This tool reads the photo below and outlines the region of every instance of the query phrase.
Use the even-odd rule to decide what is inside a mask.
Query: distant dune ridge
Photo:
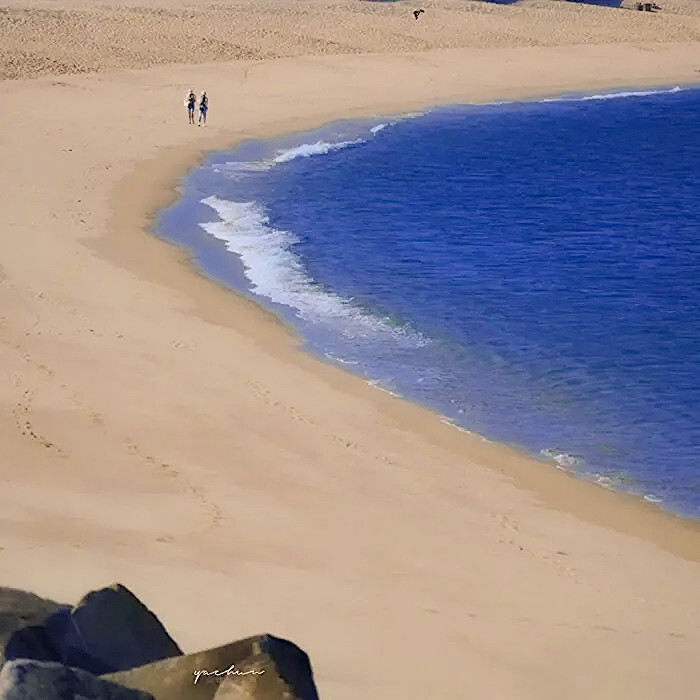
[[[430,0],[419,23],[414,20],[414,5],[407,1],[377,2],[366,0],[294,0],[242,0],[194,5],[183,0],[157,0],[152,3],[73,0],[58,5],[48,0],[11,0],[0,12],[0,79],[98,71],[116,68],[140,68],[160,64],[276,58],[285,56],[427,51],[433,49],[467,47],[549,46],[620,42],[679,42],[700,40],[700,4],[695,0],[673,0],[661,3],[663,11],[654,15],[557,0],[524,0],[510,5],[474,0]],[[625,0],[629,9],[635,4]]]

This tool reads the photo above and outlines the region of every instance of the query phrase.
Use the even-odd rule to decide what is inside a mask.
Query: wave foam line
[[[478,438],[482,442],[492,444],[492,442],[482,435],[461,426],[455,423],[453,419],[441,417],[440,422],[458,431],[469,435]]]
[[[583,101],[594,100],[614,99],[628,97],[636,97],[647,96],[657,94],[672,94],[681,91],[680,85],[668,90],[635,91],[586,96],[582,98]]]
[[[324,356],[331,361],[336,362],[340,364],[347,365],[357,365],[360,363],[357,361],[347,360],[333,354],[329,352],[324,352]]]
[[[274,163],[285,163],[300,157],[308,157],[327,154],[327,153],[343,149],[353,145],[361,144],[367,142],[363,139],[358,139],[354,140],[331,143],[320,140],[312,144],[304,144],[278,154],[274,159]]]
[[[671,94],[679,92],[683,89],[679,85],[671,89],[664,90],[631,91],[590,95],[579,97],[570,97],[548,98],[540,100],[541,103],[568,101],[581,101],[602,100],[623,98],[630,97],[640,97],[661,94]]]
[[[270,170],[275,164],[273,161],[232,161],[212,166],[212,171],[216,173],[225,175],[228,179],[235,180],[240,180],[250,173],[257,172],[262,172]]]
[[[553,460],[560,469],[571,470],[576,468],[583,464],[581,460],[562,451],[556,448],[540,449],[540,455],[546,458]]]
[[[245,173],[266,171],[278,164],[285,163],[301,157],[308,157],[323,155],[355,145],[366,143],[366,139],[359,138],[352,140],[337,142],[328,142],[321,140],[311,144],[303,144],[287,150],[279,151],[275,157],[267,160],[255,161],[232,161],[212,166],[214,172],[224,174],[232,179],[240,179]],[[374,135],[388,127],[392,126],[402,119],[408,119],[423,116],[428,112],[417,112],[408,114],[397,120],[380,123],[369,129],[370,133]]]
[[[379,390],[383,392],[392,396],[392,397],[402,399],[403,395],[395,392],[387,388],[382,386],[379,382],[381,380],[367,380],[367,384],[371,387]]]
[[[300,240],[290,232],[273,228],[263,208],[255,202],[233,202],[210,196],[200,201],[218,213],[220,221],[200,223],[200,227],[210,235],[224,242],[226,249],[240,257],[253,292],[275,303],[293,308],[304,321],[315,323],[332,323],[341,334],[350,339],[388,339],[408,347],[422,347],[430,341],[408,327],[389,326],[383,319],[371,315],[352,305],[351,300],[325,290],[308,275],[300,258],[292,249]]]
[[[303,144],[285,151],[279,151],[274,158],[258,161],[232,161],[217,165],[212,167],[213,172],[223,174],[233,180],[242,179],[248,173],[268,171],[279,164],[289,162],[301,157],[310,157],[325,154],[346,148],[353,145],[357,145],[367,142],[363,139],[332,143],[321,140],[311,144]],[[375,127],[376,131],[372,130],[373,134],[381,129]],[[382,128],[388,125],[377,125]]]
[[[301,157],[308,157],[325,154],[346,148],[350,146],[365,143],[363,139],[331,143],[320,140],[312,144],[303,144],[285,151],[280,151],[273,159],[257,161],[232,161],[217,165],[212,168],[213,172],[224,174],[231,179],[238,179],[243,175],[253,172],[263,172],[272,169],[275,165],[288,162]]]

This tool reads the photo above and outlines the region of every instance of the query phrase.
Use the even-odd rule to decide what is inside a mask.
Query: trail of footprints
[[[169,478],[181,480],[184,490],[200,502],[209,515],[211,527],[219,527],[223,516],[221,508],[208,498],[204,489],[195,485],[173,466],[143,452],[133,440],[127,437],[124,441],[128,453],[137,456]],[[65,453],[61,448],[37,430],[32,421],[33,404],[35,392],[26,388],[12,410],[16,427],[21,434],[64,457]],[[266,405],[280,410],[293,420],[313,427],[318,426],[316,422],[295,407],[276,400],[273,393],[259,382],[249,381],[247,385],[252,395]],[[333,433],[323,432],[323,437],[345,448],[350,449],[370,458],[393,465],[396,462],[386,455],[371,452],[358,443]],[[95,427],[105,429],[104,418],[100,413],[87,406],[77,393],[71,393],[71,400],[87,414]],[[555,565],[561,573],[575,577],[576,571],[562,562],[566,552],[556,552],[554,556],[540,555],[543,560]],[[24,361],[34,366],[47,379],[54,379],[54,371],[46,365],[37,363],[19,347],[12,345],[20,354]],[[500,528],[517,535],[519,531],[518,525],[503,513],[491,514],[497,521]],[[501,538],[498,543],[518,546],[521,551],[526,550],[512,539],[505,540]],[[165,536],[157,539],[162,542],[172,541],[171,537]],[[19,387],[19,379],[15,377],[15,384]],[[61,389],[68,390],[65,385],[61,385]]]
[[[307,425],[311,427],[318,427],[317,422],[304,414],[295,407],[275,399],[273,392],[263,386],[260,382],[254,381],[248,381],[247,385],[252,395],[266,405],[277,409],[284,413],[293,420]],[[376,460],[391,464],[396,464],[388,455],[374,453],[368,450],[358,443],[333,433],[322,431],[322,436],[327,439],[345,448],[355,450],[359,453]]]
[[[315,422],[307,416],[300,412],[296,407],[285,404],[280,401],[274,399],[273,393],[259,382],[251,380],[247,382],[250,393],[264,404],[278,409],[287,414],[294,421],[307,424],[310,426],[316,426]]]
[[[33,415],[34,409],[35,391],[31,389],[24,389],[12,409],[12,413],[15,425],[20,434],[62,457],[66,456],[62,448],[57,445],[35,427]],[[53,379],[55,372],[44,364],[35,362],[30,355],[22,351],[21,347],[12,344],[6,341],[2,341],[13,348],[20,356],[22,360],[39,370],[40,375],[48,379]],[[22,389],[19,377],[15,375],[14,380],[15,386],[18,390]]]
[[[185,491],[193,496],[203,507],[207,513],[210,521],[209,529],[220,526],[223,516],[221,508],[213,501],[207,497],[205,490],[195,485],[178,470],[168,463],[161,462],[149,454],[145,454],[131,438],[127,437],[125,441],[129,454],[140,457],[143,461],[157,469],[168,478],[179,480],[183,485]],[[166,536],[158,538],[158,541],[165,542],[172,541],[172,537]]]
[[[64,451],[36,430],[33,425],[31,418],[34,398],[34,392],[25,389],[20,400],[13,408],[13,415],[16,427],[22,435],[30,438],[40,444],[47,449],[51,449],[61,456],[65,457]]]
[[[537,556],[545,563],[554,566],[560,574],[576,579],[578,571],[567,563],[568,552],[560,551],[545,553],[538,553],[523,546],[516,541],[520,534],[520,529],[516,521],[510,515],[503,513],[495,512],[490,515],[496,522],[503,535],[498,540],[499,544],[517,547],[520,551],[532,556]],[[302,414],[299,410],[275,399],[274,393],[256,381],[249,381],[247,385],[252,395],[266,405],[277,409],[286,414],[294,420],[313,426],[318,425],[310,418]],[[368,450],[360,444],[336,434],[324,432],[323,436],[334,443],[357,452],[372,459],[393,465],[396,462],[386,455],[372,452]]]
[[[33,415],[34,410],[35,390],[22,388],[19,376],[14,376],[14,383],[21,395],[12,408],[12,413],[15,425],[20,434],[63,457],[67,456],[64,450],[35,427]],[[208,499],[204,490],[194,485],[177,470],[167,463],[160,463],[153,457],[143,453],[133,440],[126,438],[124,442],[128,453],[141,457],[148,464],[155,466],[169,478],[182,480],[185,490],[197,499],[209,514],[211,527],[218,527],[222,518],[222,512],[218,505]],[[103,414],[86,405],[77,392],[70,392],[70,401],[87,415],[94,426],[106,432]],[[23,361],[37,369],[42,376],[49,380],[55,379],[55,372],[48,366],[37,362],[19,346],[0,339],[18,353]],[[69,386],[59,385],[62,391],[69,392]],[[163,537],[159,541],[172,541],[171,537]]]
[[[125,441],[127,453],[139,457],[168,477],[182,481],[185,490],[198,500],[209,515],[211,528],[219,527],[223,517],[221,508],[207,497],[203,489],[193,484],[179,471],[170,464],[156,460],[153,456],[144,453],[133,440],[127,437]],[[61,456],[66,457],[65,451],[38,431],[32,421],[35,392],[30,389],[24,389],[12,412],[17,430],[23,435]],[[265,404],[281,410],[293,420],[311,426],[317,423],[294,407],[275,400],[272,392],[256,381],[249,381],[248,386],[252,395]],[[324,437],[345,448],[355,450],[369,457],[391,464],[396,463],[384,454],[373,454],[357,443],[335,434],[324,433]],[[550,555],[540,554],[540,558],[545,562],[552,564],[563,574],[575,578],[578,572],[573,568],[564,564],[568,552],[558,551]],[[35,362],[22,348],[1,340],[18,352],[24,361],[33,366],[47,379],[53,379],[55,375],[54,371],[46,365]],[[105,425],[103,416],[98,412],[86,406],[77,393],[71,393],[71,401],[85,411],[95,426],[104,429]],[[520,527],[505,513],[492,513],[492,517],[497,521],[501,529],[509,531],[517,536]],[[512,539],[506,540],[501,538],[498,543],[518,546],[521,551],[528,551]],[[175,539],[168,534],[157,538],[159,543],[170,543]],[[595,626],[602,631],[614,634],[616,630],[603,626]],[[669,636],[683,639],[685,635],[670,631]],[[15,385],[20,388],[19,378],[15,376]],[[67,386],[61,384],[61,389],[68,390]],[[633,634],[638,634],[639,630],[633,630]]]

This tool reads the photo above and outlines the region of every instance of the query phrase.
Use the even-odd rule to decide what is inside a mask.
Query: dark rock
[[[154,614],[139,601],[130,591],[120,584],[89,593],[67,614],[63,611],[59,611],[49,618],[45,625],[58,649],[64,664],[85,669],[96,675],[132,668],[173,656],[182,655],[182,651],[170,636]]]
[[[15,631],[7,642],[4,653],[7,660],[28,659],[39,661],[48,661],[59,662],[60,658],[43,626],[30,626]]]
[[[132,689],[98,678],[82,670],[70,668],[54,662],[41,662],[25,659],[6,662],[0,673],[0,700],[154,700],[152,696],[145,692]]]
[[[295,698],[302,700],[318,700],[318,695],[313,678],[309,656],[304,651],[290,641],[275,637],[271,635],[261,635],[260,640],[261,655],[269,659],[269,665],[275,669],[276,673],[288,687]],[[268,662],[264,662],[263,666],[268,667]]]
[[[319,700],[309,659],[305,652],[291,642],[268,635],[260,635],[209,650],[156,662],[142,667],[107,675],[105,678],[131,688],[144,690],[152,694],[156,700],[234,700]]]
[[[47,617],[41,629],[33,628],[15,634],[6,649],[7,659],[28,658],[39,660],[56,660],[67,666],[76,667],[97,675],[128,669],[182,653],[156,617],[126,587],[117,584],[89,593],[73,608],[61,607]]]
[[[52,600],[44,599],[31,593],[17,589],[0,587],[0,666],[4,661],[4,650],[7,643],[14,633],[19,629],[29,626],[41,625],[47,616],[59,609],[60,605]]]

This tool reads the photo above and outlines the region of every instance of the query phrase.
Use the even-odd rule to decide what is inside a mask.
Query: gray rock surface
[[[0,672],[0,700],[153,700],[153,696],[145,692],[126,688],[94,676],[82,670],[70,668],[54,662],[41,662],[26,659],[7,662]]]
[[[0,666],[4,661],[4,652],[5,646],[14,632],[23,627],[41,625],[46,617],[58,610],[61,605],[51,600],[45,599],[28,592],[14,588],[0,587]]]

